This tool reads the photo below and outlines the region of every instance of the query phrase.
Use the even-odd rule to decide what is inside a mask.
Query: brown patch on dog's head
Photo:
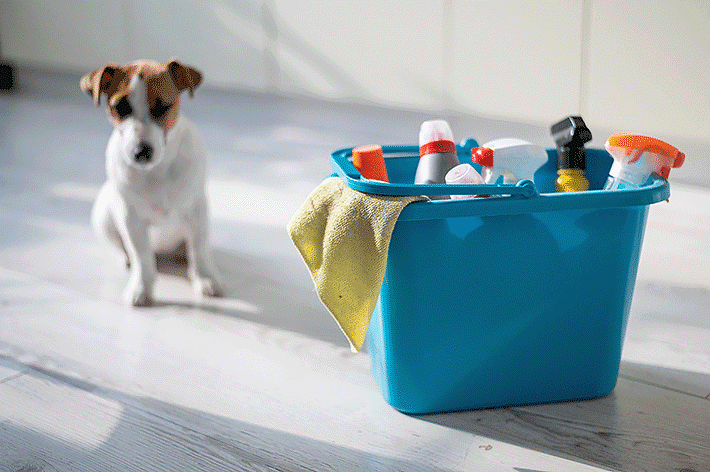
[[[115,64],[107,64],[107,65],[90,73],[83,76],[80,81],[80,87],[83,91],[92,96],[96,106],[100,106],[100,100],[101,94],[106,94],[110,97],[117,92],[120,83],[124,81],[126,73],[121,67]]]
[[[182,92],[187,89],[192,97],[195,89],[201,82],[201,74],[195,70],[176,61],[172,60],[166,64],[159,64],[153,63],[145,64],[140,73],[146,73],[142,77],[146,80],[149,105],[153,119],[167,130],[173,126],[179,115],[179,99]]]
[[[171,60],[166,66],[166,67],[172,78],[172,79],[179,91],[189,89],[190,96],[192,97],[194,93],[194,89],[198,87],[202,79],[201,74],[197,71],[189,67],[183,65],[175,60]]]
[[[181,92],[188,89],[191,97],[195,89],[201,82],[201,73],[174,60],[164,64],[151,61],[140,60],[120,67],[114,64],[110,64],[82,77],[80,85],[83,90],[94,98],[96,105],[100,104],[100,94],[106,94],[110,113],[116,123],[120,123],[130,112],[130,105],[127,100],[127,96],[130,92],[130,82],[132,77],[137,75],[145,82],[149,109],[152,118],[167,131],[174,125],[179,115],[179,99]]]

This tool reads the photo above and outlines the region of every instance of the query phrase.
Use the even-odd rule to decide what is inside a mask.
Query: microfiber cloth
[[[288,226],[289,234],[304,260],[310,272],[320,300],[330,312],[350,342],[352,351],[356,352],[362,347],[369,322],[377,301],[384,276],[390,239],[397,219],[402,209],[409,203],[427,198],[416,196],[385,196],[368,194],[351,189],[339,177],[329,177],[314,189],[293,217]]]

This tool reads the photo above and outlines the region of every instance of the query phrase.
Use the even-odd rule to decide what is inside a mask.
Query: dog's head
[[[187,89],[192,97],[194,89],[201,83],[201,73],[174,60],[164,64],[141,60],[122,66],[109,64],[82,77],[79,87],[94,98],[95,105],[100,106],[101,95],[107,95],[107,107],[109,120],[119,132],[122,157],[130,166],[149,168],[159,162],[163,157],[168,133],[175,124],[179,116],[180,94]]]

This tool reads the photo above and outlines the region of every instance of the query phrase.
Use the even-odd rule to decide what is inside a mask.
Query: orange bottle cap
[[[382,148],[380,145],[365,145],[357,147],[352,150],[353,164],[363,177],[374,180],[389,182],[383,155]]]
[[[635,156],[628,163],[635,163],[641,156],[645,152],[653,153],[666,158],[668,165],[663,167],[676,168],[680,167],[684,164],[685,155],[672,145],[658,139],[648,136],[625,133],[618,133],[609,137],[605,145],[608,148],[612,147],[624,149],[626,156],[635,152]]]

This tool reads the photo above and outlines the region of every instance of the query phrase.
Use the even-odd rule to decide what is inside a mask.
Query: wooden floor
[[[431,117],[416,113],[198,89],[193,100],[185,98],[184,111],[204,134],[210,157],[209,193],[213,209],[212,240],[228,285],[225,299],[195,299],[180,269],[165,265],[157,286],[157,307],[131,310],[119,301],[127,276],[119,257],[96,240],[87,225],[91,202],[104,178],[103,151],[110,129],[103,112],[78,90],[77,75],[20,68],[16,92],[0,95],[0,472],[8,471],[351,471],[710,471],[710,190],[671,179],[672,198],[651,208],[617,389],[607,397],[591,401],[422,416],[402,415],[384,402],[372,378],[367,353],[351,354],[342,335],[315,295],[309,275],[285,231],[287,221],[312,188],[330,172],[327,156],[336,148],[371,143],[415,143],[420,121]],[[455,134],[484,140],[510,135],[550,145],[545,128],[449,115]]]

